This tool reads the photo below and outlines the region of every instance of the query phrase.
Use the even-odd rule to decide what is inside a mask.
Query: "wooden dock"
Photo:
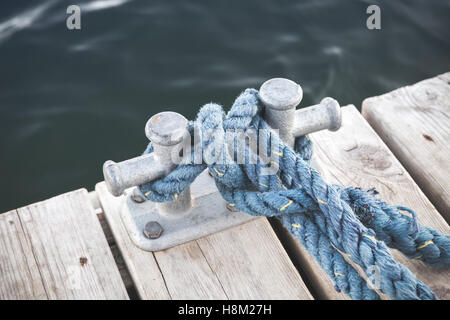
[[[239,226],[163,251],[152,253],[137,248],[130,240],[118,212],[120,199],[114,197],[107,191],[104,183],[100,182],[93,193],[80,189],[0,215],[0,299],[258,299],[347,299],[345,295],[335,292],[333,283],[299,242],[274,221],[260,218]],[[362,107],[362,116],[353,105],[343,107],[343,125],[337,132],[321,131],[311,135],[315,149],[315,157],[327,182],[364,188],[376,188],[380,193],[380,197],[388,202],[413,208],[418,214],[420,222],[446,234],[450,234],[448,222],[450,218],[450,149],[447,143],[450,139],[450,72],[417,84],[365,100]],[[424,265],[421,261],[408,259],[393,250],[397,260],[404,264],[435,292],[442,299],[450,299],[450,270],[438,271]]]
[[[450,167],[450,73],[446,73],[436,77],[420,82],[412,86],[405,87],[383,95],[367,99],[363,102],[362,111],[364,116],[377,133],[385,142],[434,205],[449,223],[450,219],[450,181],[449,177]]]

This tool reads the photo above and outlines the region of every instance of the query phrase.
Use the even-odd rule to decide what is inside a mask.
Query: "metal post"
[[[106,161],[103,167],[103,171],[106,184],[109,190],[113,195],[118,196],[122,195],[125,189],[145,183],[162,177],[170,173],[178,164],[181,159],[181,155],[185,141],[188,136],[188,122],[186,118],[179,114],[174,112],[162,112],[151,117],[146,125],[145,132],[147,137],[153,142],[154,152],[118,163],[111,161]],[[163,212],[173,213],[187,211],[191,206],[190,188],[179,194],[174,195],[175,199],[174,201],[158,204],[158,208]],[[138,196],[135,189],[132,195],[136,202],[140,202]]]
[[[146,124],[145,131],[147,138],[153,142],[154,154],[158,162],[166,165],[167,174],[171,172],[179,163],[182,157],[183,148],[188,137],[188,121],[185,117],[178,113],[172,112],[161,112],[150,118]],[[190,188],[188,188],[180,194],[174,194],[175,200],[168,202],[158,203],[158,209],[163,212],[168,213],[178,213],[188,211],[191,207],[191,199]]]
[[[237,212],[229,215],[229,211],[233,211],[231,206],[224,207],[217,204],[222,202],[220,194],[216,191],[206,192],[202,189],[211,189],[211,180],[200,177],[193,186],[195,198],[191,201],[190,188],[178,195],[174,195],[175,200],[168,203],[141,202],[142,193],[132,194],[125,198],[120,213],[125,226],[133,242],[140,248],[150,251],[162,250],[248,221],[254,217]],[[148,138],[153,142],[154,152],[118,163],[107,161],[104,165],[105,182],[110,192],[116,196],[122,195],[125,189],[141,185],[165,176],[175,169],[182,157],[181,152],[189,149],[183,149],[184,143],[190,143],[188,131],[188,122],[182,115],[172,112],[163,112],[152,117],[147,123],[145,132]],[[271,127],[279,130],[280,137],[292,146],[297,136],[324,129],[335,130],[340,127],[340,111],[339,104],[331,98],[326,98],[318,105],[298,110],[294,110],[302,99],[302,91],[299,85],[287,79],[272,79],[263,84],[260,90],[260,99],[265,105],[265,118]],[[313,165],[316,170],[319,168]]]
[[[290,80],[282,78],[275,78],[267,81],[260,87],[259,96],[265,107],[265,119],[272,128],[278,129],[280,138],[289,146],[293,147],[295,138],[307,134],[326,129],[331,131],[335,131],[339,129],[341,125],[341,114],[340,107],[337,101],[328,97],[323,99],[320,104],[297,110],[295,109],[302,98],[302,90],[300,86],[294,82]]]
[[[259,97],[266,107],[265,112],[265,119],[270,126],[274,129],[278,129],[280,138],[289,146],[293,148],[295,139],[293,133],[293,128],[295,121],[295,109],[302,99],[303,95],[301,87],[293,81],[282,78],[273,78],[263,83],[259,91]]]
[[[116,196],[122,195],[125,189],[143,184],[162,177],[170,173],[177,165],[176,161],[183,146],[184,137],[187,132],[188,121],[182,115],[172,112],[163,112],[152,117],[146,125],[146,135],[154,144],[154,152],[118,163],[111,161],[106,161],[103,168],[106,185],[111,193]],[[302,98],[302,90],[300,86],[291,80],[280,78],[275,78],[265,82],[260,88],[259,97],[266,107],[265,112],[265,118],[271,127],[279,130],[279,134],[285,143],[293,146],[296,137],[325,129],[336,131],[341,126],[341,116],[340,107],[337,101],[331,98],[324,98],[320,104],[301,109],[295,110]],[[190,206],[190,191],[186,189],[184,193],[176,196],[177,200],[165,205],[161,205],[162,211],[178,212],[187,210]],[[134,194],[134,200],[140,203],[139,194]]]
[[[340,104],[334,99],[326,96],[319,104],[304,108],[295,111],[295,122],[293,132],[294,137],[297,137],[322,130],[327,129],[331,131],[335,131],[339,129],[341,125],[341,117]]]
[[[122,195],[125,189],[139,185],[158,178],[162,177],[166,171],[164,167],[164,164],[157,161],[155,155],[153,154],[147,154],[118,163],[110,160],[106,161],[103,166],[103,172],[107,188],[115,197]]]

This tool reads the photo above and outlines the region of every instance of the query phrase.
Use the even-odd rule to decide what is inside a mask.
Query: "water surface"
[[[295,80],[302,85],[304,92],[303,106],[319,102],[324,96],[333,96],[343,105],[352,103],[359,107],[363,99],[448,71],[450,51],[450,2],[424,0],[396,1],[269,1],[243,0],[239,1],[137,0],[58,1],[48,0],[3,0],[0,5],[0,164],[2,171],[0,182],[0,212],[12,209],[81,187],[92,190],[96,182],[102,180],[101,164],[107,159],[122,160],[140,154],[146,144],[144,125],[151,115],[164,110],[177,111],[192,119],[201,105],[211,101],[222,103],[227,110],[234,99],[245,87],[257,87],[268,78],[281,76]],[[82,8],[82,30],[69,32],[66,27],[66,7],[71,4],[79,4]],[[366,28],[366,9],[371,3],[381,6],[382,29],[374,32]]]

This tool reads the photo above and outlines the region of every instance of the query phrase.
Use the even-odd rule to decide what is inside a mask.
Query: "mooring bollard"
[[[120,214],[130,237],[139,248],[150,251],[159,251],[216,232],[250,221],[255,217],[234,211],[232,207],[226,204],[210,178],[204,173],[192,185],[194,200],[191,200],[191,188],[187,188],[183,193],[173,195],[175,200],[163,203],[157,203],[145,200],[138,188],[134,188],[132,193],[123,198]],[[188,120],[181,115],[173,112],[163,112],[150,117],[145,128],[146,135],[153,143],[154,152],[121,162],[106,161],[103,168],[106,186],[114,196],[121,196],[126,189],[148,183],[167,175],[175,169],[183,157],[182,152],[190,149],[191,137],[188,131]],[[324,129],[337,130],[341,124],[340,106],[333,98],[325,98],[317,105],[297,110],[296,109],[302,98],[302,90],[299,85],[288,79],[276,78],[265,82],[260,88],[259,97],[265,105],[265,119],[273,129],[277,129],[281,139],[292,147],[296,137]]]
[[[116,196],[119,196],[128,188],[146,183],[169,174],[178,164],[182,156],[180,153],[182,152],[185,140],[188,136],[188,120],[180,114],[173,112],[162,112],[155,115],[149,119],[146,125],[145,131],[147,138],[153,142],[154,151],[155,152],[118,163],[111,161],[105,162],[103,170],[106,184],[111,193]],[[159,209],[166,213],[175,213],[187,211],[191,206],[191,202],[190,189],[188,188],[179,195],[175,194],[175,200],[168,202],[158,204]],[[134,197],[139,196],[134,189]]]
[[[182,152],[186,142],[190,143],[191,138],[188,131],[188,121],[185,117],[178,113],[172,112],[162,112],[155,115],[149,119],[146,125],[145,131],[147,138],[153,142],[154,152],[159,162],[166,163],[168,167],[168,171],[165,175],[177,167],[183,156]],[[163,212],[170,213],[174,213],[185,212],[191,208],[191,201],[190,186],[181,193],[174,195],[175,200],[169,202],[159,203],[158,206]]]
[[[265,119],[270,126],[274,129],[278,129],[279,136],[283,141],[291,147],[293,147],[295,139],[292,128],[293,128],[295,120],[295,110],[297,105],[301,102],[303,95],[300,85],[290,80],[281,78],[273,78],[263,83],[259,91],[259,97],[266,107],[265,112]]]
[[[116,196],[120,196],[126,189],[146,183],[162,177],[171,172],[177,165],[176,160],[183,147],[183,143],[188,134],[187,128],[188,120],[176,112],[162,112],[150,118],[146,125],[146,135],[154,143],[154,152],[118,163],[111,161],[106,161],[103,168],[106,185],[111,193]],[[331,98],[324,98],[320,104],[297,110],[295,109],[302,98],[302,90],[300,86],[291,80],[280,78],[275,78],[265,82],[260,88],[259,97],[266,107],[265,114],[265,119],[272,128],[279,130],[279,134],[283,141],[292,147],[296,137],[325,129],[333,131],[339,129],[341,122],[341,116],[340,107],[337,101]],[[174,195],[177,199],[166,206],[161,206],[167,211],[186,211],[190,205],[190,190],[186,191],[179,195]],[[135,193],[135,198],[139,195]]]
[[[320,104],[297,110],[296,109],[297,105],[301,102],[303,96],[301,86],[292,81],[282,78],[274,78],[264,82],[259,91],[259,97],[266,107],[265,112],[265,119],[270,126],[274,129],[278,129],[280,138],[289,146],[293,147],[295,138],[307,134],[326,129],[333,131],[339,129],[341,122],[341,116],[340,107],[337,101],[331,98],[323,98]]]

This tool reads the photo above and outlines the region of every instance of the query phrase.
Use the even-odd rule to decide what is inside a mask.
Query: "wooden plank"
[[[257,299],[261,298],[274,299],[308,299],[312,298],[301,278],[279,242],[265,218],[258,219],[241,226],[227,230],[166,250],[158,252],[154,254],[137,249],[130,240],[122,224],[119,212],[121,198],[115,198],[107,190],[103,182],[96,185],[96,189],[117,243],[123,255],[140,295],[144,298],[166,298],[168,294],[173,299],[191,298],[204,299],[212,298],[223,299]],[[167,291],[166,295],[161,294],[163,285]],[[152,266],[150,271],[148,265]]]
[[[279,237],[297,268],[302,271],[302,274],[305,281],[311,285],[316,298],[322,300],[349,300],[350,298],[346,294],[338,292],[334,289],[334,284],[312,255],[310,255],[297,238],[296,238],[287,230],[284,227],[278,220],[274,220],[275,227],[279,232]]]
[[[116,242],[120,250],[139,294],[142,299],[220,299],[226,297],[219,283],[210,269],[206,260],[199,252],[198,245],[187,244],[156,253],[144,251],[135,246],[129,237],[121,219],[119,210],[121,206],[122,197],[114,197],[108,192],[104,183],[98,183],[96,188],[104,213],[113,233]]]
[[[55,197],[17,210],[27,240],[31,245],[48,299],[128,299],[127,293],[99,222],[96,217],[86,190],[82,189]]]
[[[380,197],[388,202],[409,207],[418,213],[420,222],[424,225],[432,227],[446,234],[450,234],[450,228],[436,210],[399,162],[364,119],[354,106],[342,107],[343,117],[343,123],[341,129],[336,132],[323,131],[312,134],[311,138],[314,143],[315,157],[325,180],[329,183],[338,183],[345,186],[353,186],[367,189],[374,186],[380,193]],[[421,261],[408,259],[397,251],[393,250],[396,259],[405,265],[433,290],[441,299],[450,299],[450,270],[438,271],[424,265]],[[323,298],[341,298],[336,293],[330,280],[311,257],[305,251],[297,240],[291,242],[296,243],[298,261],[311,277],[316,289]]]
[[[48,299],[30,244],[27,239],[16,211],[15,210],[0,215],[0,300]]]
[[[155,252],[155,256],[165,280],[172,299],[227,299],[226,295],[217,278],[211,269],[200,248],[196,241],[194,241],[163,251]]]
[[[450,137],[450,72],[418,83],[414,85],[405,87],[380,96],[364,100],[362,109],[363,115],[408,171],[422,190],[448,222],[450,222],[450,149],[449,145]]]
[[[104,183],[98,183],[95,188],[108,224],[112,231],[117,245],[118,246],[135,286],[140,298],[154,300],[170,299],[170,295],[166,287],[165,282],[153,253],[144,251],[136,247],[132,242],[128,235],[126,230],[123,225],[121,220],[119,211],[120,205],[120,198],[116,198],[109,194]]]
[[[310,299],[311,296],[288,256],[276,236],[266,218],[261,218],[237,227],[199,239],[198,242],[212,269],[219,279],[229,299]]]

